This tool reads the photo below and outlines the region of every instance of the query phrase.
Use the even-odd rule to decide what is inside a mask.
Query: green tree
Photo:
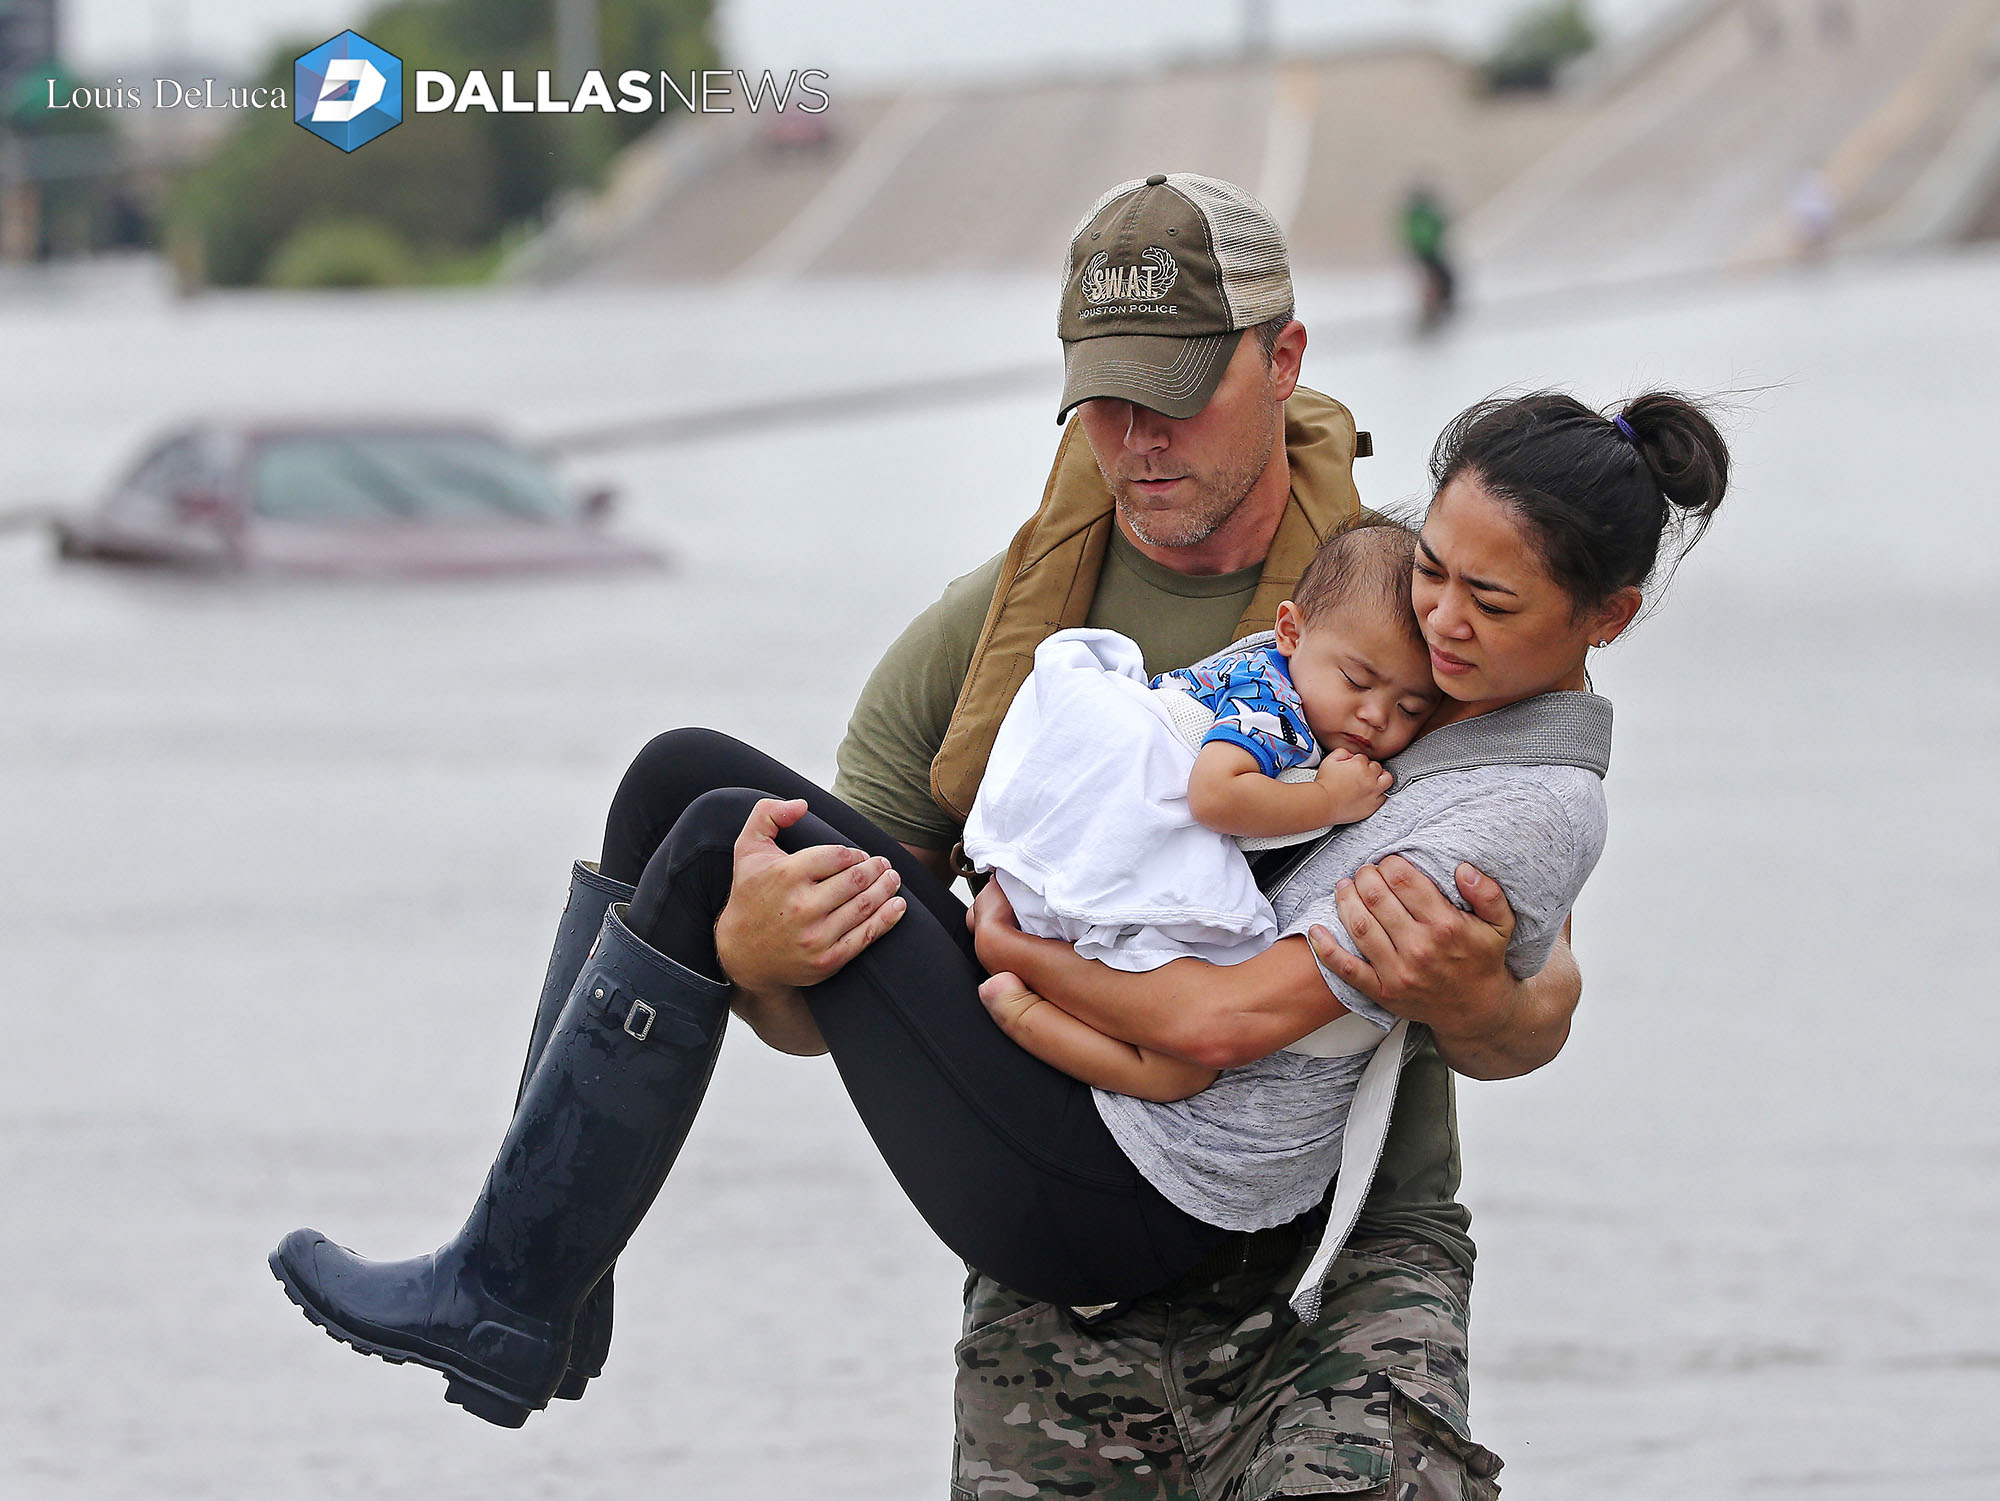
[[[1556,0],[1530,8],[1517,15],[1483,69],[1488,87],[1496,91],[1514,89],[1547,89],[1552,87],[1561,65],[1591,50],[1597,38],[1583,0]]]
[[[413,116],[351,156],[270,114],[246,117],[208,164],[184,181],[173,208],[174,239],[195,247],[203,278],[218,285],[249,285],[271,279],[281,251],[291,249],[282,269],[291,285],[318,266],[387,268],[399,262],[384,247],[401,245],[404,263],[418,277],[460,267],[516,226],[536,218],[563,187],[592,185],[620,146],[673,115],[592,112],[577,114],[446,112]],[[414,68],[438,69],[459,77],[477,68],[498,88],[498,73],[511,68],[523,82],[555,66],[553,0],[394,0],[354,28]],[[634,69],[681,74],[717,64],[711,32],[712,0],[599,0],[600,54],[605,71]],[[257,81],[291,90],[293,61],[310,43],[281,47]],[[361,234],[341,236],[330,228],[350,219],[367,226]]]
[[[0,104],[0,137],[12,133],[18,158],[33,178],[41,254],[79,254],[108,239],[118,207],[114,192],[117,143],[109,112],[91,108],[48,108],[50,96],[67,102],[73,90],[86,85],[52,62],[24,73]]]

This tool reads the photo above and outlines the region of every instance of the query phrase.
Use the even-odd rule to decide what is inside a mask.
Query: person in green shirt
[[[1442,326],[1455,311],[1457,277],[1446,246],[1449,218],[1439,194],[1428,183],[1418,182],[1411,187],[1404,203],[1400,224],[1404,246],[1419,274],[1421,291],[1419,328],[1430,332]]]

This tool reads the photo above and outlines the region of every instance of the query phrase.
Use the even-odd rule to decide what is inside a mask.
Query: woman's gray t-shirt
[[[1601,779],[1594,771],[1565,765],[1492,765],[1431,775],[1401,788],[1371,818],[1339,830],[1272,898],[1282,937],[1323,924],[1352,950],[1333,895],[1338,881],[1392,853],[1403,854],[1462,908],[1453,873],[1466,860],[1498,881],[1517,917],[1506,960],[1515,976],[1539,972],[1604,845],[1607,817]],[[1248,1231],[1284,1224],[1320,1202],[1338,1167],[1342,1135],[1352,1097],[1368,1056],[1324,1058],[1281,1051],[1221,1074],[1209,1088],[1180,1102],[1160,1103],[1095,1090],[1099,1114],[1123,1151],[1166,1198],[1194,1217],[1230,1230]],[[1395,1018],[1325,969],[1321,972],[1343,1005],[1387,1031]]]

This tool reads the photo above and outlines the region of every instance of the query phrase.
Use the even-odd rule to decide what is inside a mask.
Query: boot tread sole
[[[382,1345],[333,1322],[304,1296],[284,1267],[278,1252],[273,1251],[266,1260],[288,1299],[312,1323],[337,1341],[361,1354],[372,1355],[396,1366],[411,1362],[439,1372],[447,1378],[446,1400],[489,1422],[503,1427],[520,1428],[536,1408],[521,1403],[515,1398],[469,1376],[444,1361],[415,1352]]]

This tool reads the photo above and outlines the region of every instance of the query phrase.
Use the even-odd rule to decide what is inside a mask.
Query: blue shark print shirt
[[[1216,714],[1215,722],[1203,737],[1203,745],[1218,741],[1236,745],[1251,753],[1264,775],[1273,776],[1292,766],[1316,767],[1322,755],[1309,729],[1302,701],[1292,681],[1285,657],[1269,646],[1219,654],[1192,666],[1160,674],[1151,682],[1154,688],[1171,687],[1188,692]]]

